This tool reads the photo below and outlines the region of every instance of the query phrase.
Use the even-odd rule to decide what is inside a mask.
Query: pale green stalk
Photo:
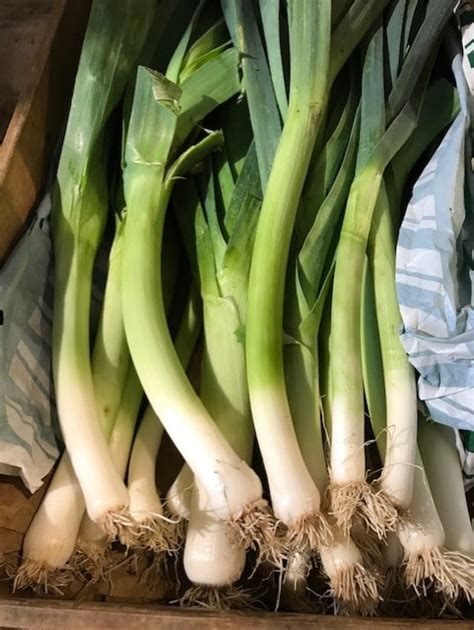
[[[333,532],[334,540],[328,545],[320,549],[320,557],[323,570],[330,583],[332,597],[346,612],[350,611],[355,614],[373,614],[380,600],[378,580],[372,569],[366,566],[365,561],[361,551],[349,535],[334,528]],[[331,315],[330,302],[326,301],[319,330],[319,343],[320,381],[322,416],[322,422],[325,433],[329,438],[331,427],[331,408],[329,402],[329,394],[331,386],[331,376],[329,368],[329,348],[331,340]]]
[[[116,232],[109,258],[109,265],[99,327],[94,346],[93,363],[94,384],[104,432],[108,440],[111,456],[120,475],[124,480],[140,404],[143,397],[143,391],[134,367],[131,360],[126,340],[122,312],[121,293],[122,252],[124,223],[122,218],[116,218]],[[93,561],[95,555],[101,560],[97,568],[99,572],[103,570],[104,555],[109,541],[102,529],[85,514],[82,520],[78,536],[79,551]],[[169,237],[165,247],[167,263],[163,280],[165,303],[170,302],[176,279],[177,257],[173,245],[175,239]],[[125,520],[122,527],[118,527],[117,535],[122,542],[128,543],[133,522]],[[132,497],[130,497],[130,509],[132,506]]]
[[[382,393],[377,391],[380,383],[374,372],[379,368],[375,355],[378,351],[374,348],[363,352],[364,378],[369,411],[377,427],[376,432],[379,440],[383,437],[383,457],[385,463],[380,481],[381,485],[398,508],[407,508],[411,500],[416,443],[417,410],[415,377],[399,338],[402,322],[398,306],[395,283],[395,244],[391,212],[395,215],[397,224],[399,219],[401,196],[408,174],[428,144],[449,121],[457,110],[453,89],[446,81],[439,81],[427,91],[416,130],[391,163],[393,189],[391,203],[383,184],[378,199],[369,241],[369,255],[375,298],[376,322],[366,310],[362,321],[365,326],[363,348],[366,343],[373,344],[378,332],[382,362],[385,395],[382,400],[378,401]],[[433,102],[437,103],[435,116],[433,112]],[[371,321],[365,321],[368,315]]]
[[[269,481],[275,515],[287,525],[297,527],[301,520],[319,514],[320,502],[319,493],[304,463],[292,423],[285,387],[282,348],[283,304],[285,275],[292,231],[298,205],[327,95],[330,40],[330,5],[322,1],[291,1],[289,5],[291,64],[290,91],[288,113],[271,171],[258,224],[250,274],[246,339],[248,380],[254,422]]]
[[[315,217],[314,222],[295,261],[297,265],[296,286],[293,298],[295,312],[293,325],[298,324],[292,334],[300,339],[300,343],[287,337],[284,349],[286,382],[290,407],[300,447],[308,469],[321,494],[325,493],[329,481],[324,449],[320,414],[322,402],[320,395],[319,354],[315,340],[318,336],[321,319],[329,291],[333,268],[331,246],[354,174],[360,119],[358,113],[351,121],[349,142],[341,165],[333,183]],[[337,604],[348,610],[363,614],[373,611],[379,600],[376,578],[364,565],[362,555],[350,537],[333,529],[334,540],[319,549],[323,570],[329,582],[332,594]],[[299,571],[299,585],[303,583],[310,566],[311,558],[307,553],[297,553],[289,561],[288,568],[289,574]],[[343,126],[346,111],[342,110],[340,123],[336,128]],[[330,270],[323,283],[323,271],[326,267]],[[326,153],[330,159],[332,150],[328,147]],[[312,177],[317,178],[319,174],[313,173]]]
[[[109,448],[120,475],[125,479],[126,472],[136,425],[138,419],[140,407],[143,399],[143,391],[134,366],[130,364],[123,390],[120,407],[109,439]]]
[[[331,443],[331,507],[340,526],[348,533],[355,513],[359,514],[378,536],[382,536],[387,528],[393,527],[397,514],[387,497],[381,492],[374,492],[365,480],[364,425],[364,402],[360,332],[362,287],[367,247],[373,215],[385,168],[416,127],[418,113],[428,73],[424,74],[413,92],[412,100],[408,102],[385,132],[384,111],[382,26],[373,35],[367,48],[363,73],[361,138],[359,148],[358,169],[350,192],[337,251],[333,290],[330,359],[331,382],[330,401],[332,422]]]
[[[246,377],[245,348],[235,333],[242,327],[236,303],[229,297],[222,297],[205,292],[203,296],[203,311],[205,344],[201,383],[201,397],[207,409],[220,429],[242,460],[250,463],[253,444],[253,430]],[[245,550],[248,545],[253,546],[255,534],[251,527],[256,516],[250,516],[249,528],[243,528],[244,535],[231,542],[229,537],[231,533],[225,523],[217,522],[209,508],[205,490],[198,481],[193,487],[184,554],[184,568],[189,579],[195,584],[222,588],[231,585],[239,579],[245,565]]]
[[[284,346],[284,356],[287,394],[297,437],[301,452],[307,468],[321,495],[325,492],[328,481],[328,474],[324,450],[320,411],[320,399],[318,365],[317,359],[310,349],[301,343],[289,343]]]
[[[119,408],[109,440],[109,447],[112,457],[121,477],[125,479],[129,458],[133,455],[132,446],[135,431],[139,409],[143,396],[143,391],[135,369],[130,362]],[[102,531],[86,514],[82,520],[78,536],[77,546],[79,551],[91,561],[97,560],[97,572],[102,572],[107,566],[106,552],[108,548],[109,541]],[[185,310],[177,339],[179,343],[178,354],[188,360],[200,328],[200,312],[196,290],[193,289]],[[142,532],[137,531],[136,522],[129,522],[127,527],[118,532],[120,540],[128,546],[151,546],[151,541],[156,542],[157,536],[153,537],[151,527],[144,532],[147,540],[143,540]],[[139,435],[146,418],[149,427],[151,419],[151,441],[161,443],[162,425],[149,406],[138,430]],[[170,292],[174,287],[174,268],[177,260],[172,257],[166,271]],[[137,506],[136,491],[132,492],[129,477],[130,511],[132,519],[138,520],[135,513]],[[150,486],[155,495],[155,468],[156,452],[150,476],[152,482]],[[113,310],[111,301],[109,315],[119,316],[120,311],[120,299]],[[169,540],[162,539],[163,547],[169,548]],[[165,303],[170,304],[170,297],[165,293]],[[118,270],[120,276],[121,264],[112,266]],[[94,567],[92,562],[87,571],[92,572]],[[155,503],[151,509],[148,504],[148,513],[154,510]],[[111,370],[109,378],[114,379],[114,374]],[[112,355],[117,348],[111,347]],[[108,282],[110,282],[111,271],[109,271]],[[104,310],[107,302],[105,298],[103,308]],[[146,448],[150,448],[150,444],[145,444]],[[154,549],[158,546],[154,544]]]
[[[107,278],[100,318],[92,356],[92,374],[102,429],[107,439],[110,437],[118,411],[121,405],[122,394],[129,369],[131,361],[126,339],[121,307],[121,274],[123,235],[123,226],[122,219],[117,218],[115,236],[109,256]]]
[[[308,23],[313,25],[314,33],[320,29],[315,47],[319,48],[317,59],[313,57],[314,49],[301,52],[308,43],[302,33],[290,35],[291,68],[289,107],[284,129],[274,161],[258,229],[252,265],[249,299],[249,319],[247,329],[247,356],[252,409],[269,479],[276,514],[287,524],[315,511],[319,513],[319,494],[305,467],[291,423],[291,417],[285,390],[281,344],[283,287],[291,234],[305,176],[318,133],[326,109],[327,91],[352,51],[371,24],[384,8],[386,2],[360,2],[356,1],[336,28],[331,39],[331,56],[329,60],[330,8],[327,3],[289,3],[290,13],[306,10]],[[288,466],[284,469],[270,462],[277,459],[270,451],[277,452],[284,447]],[[282,497],[278,506],[277,494],[284,494],[287,486],[291,487],[291,493],[294,497],[293,507],[288,496]],[[265,448],[265,434],[273,436],[271,447]],[[317,10],[325,17],[322,21],[315,17]],[[287,481],[275,482],[280,475],[285,477]],[[294,490],[301,486],[301,493],[298,498]],[[316,65],[314,70],[307,69],[312,62]],[[295,26],[290,18],[290,30]],[[308,107],[313,97],[315,102]]]
[[[40,506],[31,524],[24,541],[23,554],[24,562],[35,562],[45,565],[44,575],[50,574],[48,578],[51,586],[65,579],[80,527],[85,521],[97,539],[107,539],[107,533],[86,515],[83,495],[66,450],[63,454]],[[92,370],[98,410],[103,433],[108,440],[119,409],[123,403],[122,393],[124,389],[127,375],[131,363],[126,342],[121,313],[120,294],[121,258],[121,226],[118,221],[115,236],[109,257],[108,272],[98,330],[96,336],[92,361]],[[112,449],[111,454],[113,462],[117,464],[116,454]]]
[[[172,146],[177,146],[200,117],[205,115],[218,103],[217,99],[198,99],[197,86],[194,77],[203,73],[210,63],[214,73],[206,78],[207,86],[215,86],[222,102],[236,92],[232,81],[236,68],[226,68],[220,61],[216,68],[224,74],[216,76],[214,61],[210,61],[183,82],[181,88],[143,68],[139,72],[127,143],[124,184],[127,207],[122,288],[125,328],[133,360],[151,405],[196,476],[205,488],[216,517],[225,520],[240,513],[241,507],[261,498],[261,485],[256,475],[236,454],[222,435],[193,389],[180,363],[168,331],[161,292],[161,248],[163,223],[173,182],[194,164],[191,154],[200,158],[220,141],[220,137],[210,136],[177,160],[175,167],[169,165],[169,157]],[[219,56],[227,60],[229,50]],[[227,85],[230,90],[222,92]]]
[[[205,341],[200,393],[204,404],[231,445],[245,462],[251,463],[254,435],[248,391],[244,339],[250,257],[261,198],[259,177],[256,168],[256,150],[252,142],[228,203],[224,209],[223,223],[230,232],[227,238],[221,230],[217,216],[217,205],[214,195],[215,179],[209,178],[202,206],[188,185],[186,192],[187,203],[191,203],[194,217],[197,258],[203,303]],[[275,524],[263,501],[260,514],[242,512],[242,523],[238,531],[230,531],[226,524],[217,522],[208,508],[206,493],[197,481],[192,490],[184,558],[185,571],[195,585],[187,595],[191,596],[196,588],[218,588],[225,598],[225,589],[230,588],[240,576],[245,565],[245,551],[248,546],[257,547],[261,556],[273,554]],[[180,506],[184,506],[187,500],[181,499]],[[174,488],[186,485],[180,482]]]
[[[299,244],[303,242],[322,204],[329,192],[338,174],[344,173],[345,169],[341,167],[351,135],[351,131],[354,127],[354,120],[360,98],[359,77],[357,72],[352,67],[350,82],[350,88],[347,99],[338,122],[323,148],[313,158],[302,194],[301,207],[298,212],[295,230],[297,234]]]
[[[389,202],[384,185],[382,184],[374,214],[368,250],[374,287],[376,312],[383,366],[386,406],[386,444],[384,465],[380,481],[380,485],[398,509],[407,509],[410,503],[412,495],[416,447],[417,421],[417,400],[415,374],[399,338],[402,322],[396,293],[395,278],[395,243]]]
[[[95,397],[90,358],[89,333],[90,296],[93,264],[106,220],[108,206],[106,176],[107,170],[106,127],[110,113],[117,106],[146,37],[156,6],[155,0],[145,0],[138,5],[130,0],[117,4],[109,0],[95,1],[93,7],[82,51],[58,173],[53,205],[52,223],[55,258],[55,296],[53,330],[53,366],[58,413],[67,450],[84,494],[89,515],[107,528],[117,513],[126,509],[128,502],[127,492],[113,464],[101,426]]]
[[[133,443],[128,472],[128,487],[130,495],[130,513],[135,522],[129,538],[129,546],[147,548],[156,551],[175,551],[178,543],[176,528],[164,519],[161,500],[156,487],[156,466],[163,433],[163,426],[150,405],[148,404]],[[201,318],[200,297],[198,289],[193,283],[183,314],[175,342],[176,351],[184,369],[188,368],[201,328]]]
[[[129,376],[133,369],[126,339],[121,306],[121,277],[123,234],[123,223],[121,217],[116,217],[115,234],[108,260],[107,278],[92,358],[92,373],[96,398],[103,434],[108,442],[110,455],[119,474],[123,465],[118,464],[123,460],[117,453],[117,440],[122,431],[123,418],[130,416],[128,408],[122,410],[133,394],[127,394],[127,388],[132,391],[137,377]],[[105,545],[107,538],[115,534],[122,535],[123,528],[120,524],[106,532],[85,513],[78,525],[78,539],[85,541],[87,531],[91,542],[95,540],[103,540]],[[117,428],[114,427],[119,418],[122,418]],[[122,448],[126,448],[126,440],[124,440]],[[122,482],[125,474],[121,474]],[[137,408],[135,418],[138,412]]]
[[[243,460],[250,464],[253,444],[253,428],[250,411],[250,406],[246,376],[245,353],[245,346],[238,337],[238,332],[242,326],[242,321],[234,300],[230,297],[208,295],[203,296],[205,344],[201,383],[201,397],[210,414],[231,445]]]
[[[289,403],[296,432],[305,462],[320,491],[327,486],[327,472],[321,432],[319,378],[319,358],[315,341],[318,335],[319,324],[329,287],[328,278],[323,281],[323,270],[329,267],[329,280],[332,275],[329,252],[346,199],[354,172],[359,125],[359,115],[353,121],[347,148],[338,172],[322,204],[318,206],[319,192],[314,196],[308,196],[306,201],[315,203],[313,211],[313,223],[294,262],[295,286],[289,285],[287,289],[287,328],[294,340],[287,339],[284,348],[285,372]],[[330,162],[333,151],[327,146],[332,142],[332,136],[323,150]],[[340,116],[344,123],[347,112],[345,108]],[[311,173],[308,179],[313,182],[318,175]]]
[[[181,320],[179,328],[174,341],[176,352],[183,366],[188,367],[191,361],[202,327],[202,306],[200,294],[197,284],[193,282],[190,292]]]
[[[299,329],[307,344],[312,344],[314,336],[317,332],[311,324],[311,313],[323,287],[326,280],[324,272],[330,269],[334,254],[335,240],[355,171],[357,149],[360,127],[360,117],[358,111],[354,118],[351,132],[345,154],[341,165],[332,185],[318,209],[312,225],[308,231],[297,257],[297,266],[298,280],[306,305],[301,306],[302,296],[296,296],[299,301]]]
[[[215,179],[210,172],[201,193],[201,203],[191,183],[181,185],[178,203],[185,234],[192,219],[195,227],[195,255],[190,251],[193,264],[197,263],[199,273],[204,309],[205,344],[201,384],[201,398],[221,431],[244,461],[250,462],[254,437],[247,384],[243,334],[245,321],[250,256],[261,197],[255,147],[252,143],[228,200],[222,209],[222,221],[228,235],[223,230],[217,216],[219,209],[215,194],[223,184],[228,185],[227,177]],[[209,509],[205,492],[198,481],[189,492],[192,479],[186,480],[187,471],[185,466],[174,484],[168,499],[172,511],[184,511],[189,518],[184,557],[184,564],[187,575],[196,584],[185,597],[193,597],[196,588],[219,588],[222,595],[240,575],[245,563],[245,547],[258,546],[260,553],[271,553],[274,542],[274,522],[263,501],[258,515],[243,509],[241,516],[241,526],[236,530],[230,530],[225,523],[218,523]],[[231,134],[227,141],[229,154],[241,143]],[[223,558],[216,564],[216,553]]]
[[[130,364],[124,385],[120,404],[109,439],[109,450],[121,480],[125,478],[134,433],[143,396],[143,390],[133,365]],[[76,547],[76,555],[72,560],[74,566],[86,575],[94,579],[103,578],[109,579],[108,571],[112,568],[111,561],[107,554],[111,540],[104,532],[86,513],[83,517],[77,534]],[[119,536],[123,541],[127,541],[132,523],[127,518],[125,527],[119,528]]]
[[[236,450],[249,462],[253,441],[253,433],[246,381],[244,348],[242,334],[246,309],[248,276],[250,261],[248,253],[252,246],[261,195],[257,167],[255,147],[252,142],[241,168],[235,170],[235,157],[243,148],[241,134],[235,133],[235,123],[245,114],[245,110],[239,114],[232,103],[228,118],[224,112],[222,118],[233,124],[226,136],[226,144],[219,160],[218,182],[212,177],[207,181],[205,208],[201,206],[196,190],[192,182],[183,182],[176,190],[175,203],[193,269],[200,278],[201,290],[205,305],[205,319],[207,326],[203,371],[202,398],[214,419]],[[189,518],[193,481],[191,472],[186,463],[168,492],[167,502],[171,512],[185,518]],[[214,193],[214,186],[221,191],[225,186],[226,194],[222,194],[223,208],[223,222],[230,236],[225,238],[217,220],[217,203]],[[193,526],[194,540],[199,545],[206,544],[203,539],[213,538],[208,529],[199,534],[200,526]],[[186,557],[191,564],[193,555],[189,542]],[[237,181],[228,178],[228,170],[236,171]],[[194,524],[202,519],[195,515]],[[205,519],[212,518],[212,512]]]

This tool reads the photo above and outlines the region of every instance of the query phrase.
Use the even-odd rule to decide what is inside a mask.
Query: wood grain
[[[43,188],[53,149],[63,125],[70,99],[81,44],[90,6],[90,0],[52,0],[52,11],[40,13],[34,31],[38,43],[26,72],[27,78],[20,85],[21,92],[0,148],[0,264],[4,259],[25,229],[32,208]],[[17,29],[10,45],[15,46],[15,39],[21,36]],[[26,33],[31,31],[31,23],[25,20]],[[9,69],[5,67],[4,71],[14,72],[16,67],[13,63]],[[19,8],[23,3],[18,1],[12,4]],[[10,85],[15,86],[15,82],[11,80]],[[13,95],[16,88],[12,87]]]
[[[168,630],[177,630],[190,627],[194,630],[219,630],[242,629],[260,630],[277,628],[283,630],[297,630],[311,628],[322,630],[366,630],[370,628],[381,630],[406,630],[410,627],[421,630],[440,630],[441,628],[457,630],[474,630],[474,623],[470,621],[450,621],[375,619],[370,619],[279,613],[221,613],[199,610],[185,610],[174,608],[97,603],[81,603],[18,600],[0,600],[0,626],[14,628],[35,628],[35,630],[44,630],[54,627],[64,630],[79,630],[105,628],[131,628],[138,630],[161,628]]]
[[[0,142],[2,141],[14,110],[20,96],[27,87],[32,78],[32,68],[41,42],[45,35],[45,31],[51,11],[54,7],[55,0],[4,0],[0,0]]]

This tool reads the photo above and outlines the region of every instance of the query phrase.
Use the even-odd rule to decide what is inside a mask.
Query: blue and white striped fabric
[[[33,492],[42,485],[42,480],[51,469],[59,454],[55,426],[55,413],[51,367],[51,342],[53,293],[49,226],[50,200],[48,195],[39,207],[32,224],[0,271],[0,307],[3,314],[3,321],[0,327],[0,358],[2,366],[0,378],[0,474],[20,475],[28,489]]]
[[[433,419],[443,424],[460,429],[474,431],[474,267],[473,263],[474,245],[474,207],[470,191],[474,190],[471,163],[471,149],[469,109],[469,96],[462,68],[462,53],[454,57],[453,66],[461,102],[461,111],[416,183],[401,227],[397,248],[397,292],[403,321],[402,342],[419,375],[418,387],[420,399],[424,400]]]

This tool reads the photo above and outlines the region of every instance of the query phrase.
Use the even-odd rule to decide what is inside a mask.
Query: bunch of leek
[[[264,0],[178,1],[174,8],[151,0],[112,7],[110,0],[95,0],[81,60],[60,164],[53,216],[56,263],[54,341],[55,385],[66,450],[27,535],[16,584],[61,592],[78,576],[84,580],[111,579],[114,562],[110,545],[121,542],[120,560],[146,563],[158,576],[164,555],[184,549],[184,569],[193,586],[180,596],[181,603],[225,607],[247,604],[249,598],[236,585],[244,573],[248,549],[255,551],[260,572],[269,570],[269,561],[284,573],[285,589],[308,601],[310,572],[316,568],[329,585],[330,600],[340,612],[374,613],[381,602],[387,566],[395,567],[406,588],[425,593],[430,585],[449,602],[473,596],[472,530],[463,493],[459,464],[449,435],[420,420],[418,427],[415,377],[398,338],[400,320],[395,289],[394,264],[395,239],[407,176],[425,149],[456,112],[452,89],[446,81],[431,80],[439,39],[455,1],[359,0]],[[92,356],[88,345],[92,270],[106,221],[110,198],[116,197],[120,218],[110,256],[102,314]],[[164,251],[168,241],[176,245],[177,235],[164,227],[169,205],[173,206],[194,280],[178,325],[168,306],[178,259]],[[186,461],[168,492],[166,515],[155,480],[164,430]],[[110,117],[119,104],[122,108],[122,163],[109,182]],[[383,465],[379,476],[365,446],[367,407]],[[186,370],[196,347],[201,328],[203,354],[196,391]],[[252,470],[255,435],[263,458],[266,480]],[[449,485],[440,484],[435,463],[439,453],[449,471]],[[270,502],[264,499],[264,481],[268,482]],[[144,394],[148,402],[139,421]]]

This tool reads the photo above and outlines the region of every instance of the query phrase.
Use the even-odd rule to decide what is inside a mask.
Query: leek
[[[180,604],[216,608],[251,607],[255,593],[242,588],[248,550],[260,571],[278,570],[289,607],[310,604],[309,572],[315,568],[336,613],[374,615],[383,600],[435,593],[446,606],[474,596],[474,536],[452,431],[418,419],[415,375],[398,337],[401,320],[395,292],[395,239],[406,181],[419,157],[459,110],[454,88],[444,79],[429,82],[442,32],[456,0],[234,0],[177,2],[173,8],[157,0],[94,1],[78,72],[54,196],[52,223],[56,261],[53,362],[59,418],[67,447],[25,538],[14,588],[32,587],[38,593],[62,595],[72,584],[112,580],[115,568],[144,568],[151,580],[160,574],[164,559],[183,548],[183,567],[190,587],[178,594]],[[107,220],[110,199],[119,210],[98,331],[91,352],[89,323],[93,266]],[[168,492],[166,514],[156,479],[165,430],[185,461]],[[272,506],[264,499],[262,482],[251,466],[256,436],[263,459]],[[193,283],[178,287],[173,305],[182,315],[179,324],[166,310],[182,262]],[[113,121],[122,112],[120,169],[112,169]],[[376,478],[377,454],[366,440],[366,403],[383,468]],[[187,365],[201,361],[198,378]],[[179,225],[181,241],[168,231]]]
[[[258,224],[250,273],[246,341],[248,379],[251,404],[255,427],[269,482],[275,516],[290,528],[289,538],[296,547],[306,539],[314,545],[320,534],[320,495],[304,463],[293,426],[285,390],[281,337],[282,333],[284,281],[292,228],[324,105],[328,80],[330,40],[330,7],[326,2],[288,2],[290,32],[291,70],[288,112],[271,171]]]
[[[419,446],[429,484],[432,491],[433,498],[445,532],[445,545],[448,550],[459,552],[468,556],[474,561],[474,533],[466,499],[462,470],[453,430],[446,427],[437,426],[427,421],[421,421],[419,429]]]
[[[52,221],[55,258],[55,299],[53,329],[53,366],[58,413],[67,450],[84,495],[88,513],[106,529],[112,527],[116,516],[128,508],[128,494],[110,456],[106,439],[100,425],[100,418],[95,397],[89,350],[89,314],[92,268],[107,216],[106,162],[107,158],[106,125],[110,114],[119,101],[145,39],[154,14],[156,4],[154,0],[145,0],[138,5],[130,0],[117,4],[109,0],[96,1],[93,5],[79,65],[65,139],[59,165],[53,204]]]
[[[24,537],[22,551],[22,560],[14,578],[13,590],[22,589],[32,586],[35,590],[46,593],[61,594],[63,590],[73,580],[72,566],[68,561],[73,553],[76,539],[80,524],[85,508],[82,492],[68,455],[64,453],[52,478],[45,495]]]
[[[191,502],[194,479],[192,471],[188,465],[184,464],[168,491],[166,498],[166,504],[170,514],[184,520],[189,520],[191,509]]]
[[[291,68],[289,105],[284,127],[273,164],[265,196],[252,260],[246,342],[250,393],[255,426],[269,481],[275,515],[289,528],[288,543],[297,549],[301,544],[315,548],[320,539],[328,536],[328,530],[320,511],[320,494],[305,465],[291,421],[291,415],[285,388],[282,349],[282,316],[284,281],[292,229],[304,182],[320,126],[325,114],[328,86],[332,84],[350,54],[372,22],[383,9],[386,3],[364,3],[356,1],[332,34],[331,55],[329,60],[330,7],[323,3],[289,3]]]
[[[373,614],[380,599],[378,576],[366,564],[363,554],[351,537],[336,527],[334,538],[331,544],[320,549],[320,557],[323,571],[329,581],[331,594],[340,609],[353,613],[360,612],[368,614]],[[328,300],[322,319],[318,337],[321,369],[320,370],[321,400],[323,411],[323,419],[325,426],[331,427],[331,409],[328,403],[331,377],[330,373],[329,348],[331,341],[331,304]]]
[[[433,85],[428,91],[421,109],[417,129],[390,165],[393,185],[393,189],[390,200],[383,185],[377,202],[369,242],[369,260],[373,281],[377,321],[366,321],[365,339],[371,344],[374,338],[374,326],[379,333],[385,388],[383,408],[377,412],[372,397],[379,395],[370,383],[372,377],[367,372],[367,362],[373,360],[363,356],[363,364],[366,394],[371,415],[383,414],[386,418],[383,430],[383,454],[385,462],[380,481],[380,485],[399,509],[406,509],[411,502],[416,444],[417,408],[414,374],[398,336],[401,323],[395,288],[395,248],[391,212],[398,214],[401,201],[401,193],[409,172],[429,142],[452,118],[456,109],[451,86],[443,81]],[[431,105],[435,98],[438,105],[438,116],[434,117]],[[382,419],[378,423],[378,431],[382,431]],[[372,376],[377,368],[371,365]]]
[[[374,211],[384,172],[389,162],[410,136],[416,125],[429,68],[424,71],[416,86],[405,86],[404,79],[400,79],[403,90],[396,84],[393,90],[398,90],[397,100],[404,94],[403,107],[386,129],[385,98],[383,91],[383,33],[381,25],[373,35],[367,47],[363,72],[361,136],[356,176],[352,184],[338,246],[334,279],[330,359],[331,381],[330,397],[331,415],[331,468],[330,507],[343,531],[348,534],[354,517],[358,515],[380,538],[395,525],[397,514],[390,495],[397,493],[401,497],[401,491],[394,488],[394,482],[389,484],[389,494],[383,489],[374,489],[365,480],[364,430],[364,406],[360,336],[361,291],[358,282],[348,289],[349,278],[361,279],[364,275],[365,257]],[[408,376],[408,399],[408,405],[414,402],[414,391]],[[409,481],[402,499],[404,506],[410,499]],[[406,453],[404,461],[413,456],[413,438]],[[398,364],[404,360],[407,373],[411,370],[402,355],[398,353]],[[435,17],[436,7],[433,6],[427,20]],[[340,351],[341,344],[346,349],[343,357]]]
[[[109,450],[119,475],[123,480],[125,476],[140,406],[143,396],[143,392],[134,367],[130,365],[124,386],[120,405],[109,440]],[[85,514],[81,522],[77,536],[75,556],[71,560],[74,568],[87,578],[92,578],[95,582],[99,579],[110,579],[110,574],[115,564],[113,557],[110,553],[110,537],[93,521]],[[128,541],[133,523],[128,516],[124,526],[119,532],[122,541]]]
[[[128,472],[128,487],[130,495],[130,513],[135,522],[133,530],[129,532],[129,546],[149,548],[153,551],[175,551],[178,545],[177,535],[178,531],[173,522],[169,522],[164,518],[162,504],[156,488],[156,463],[163,433],[163,427],[152,407],[148,406],[140,423],[131,454]],[[201,328],[199,297],[198,293],[193,286],[189,296],[175,342],[176,351],[185,369],[188,365]]]
[[[379,485],[387,494],[398,509],[407,509],[411,502],[416,451],[417,401],[415,375],[398,335],[402,323],[396,295],[395,278],[395,247],[389,203],[385,188],[382,184],[375,212],[369,243],[369,256],[374,287],[377,321],[380,339],[385,387],[386,413],[386,444],[384,465]]]
[[[31,582],[49,589],[61,588],[72,579],[72,571],[76,563],[72,556],[85,508],[84,500],[80,485],[72,467],[67,449],[63,454],[45,495],[24,539],[22,563],[16,578],[16,587],[21,588]],[[117,219],[115,235],[109,257],[107,278],[98,329],[95,340],[92,361],[92,372],[98,412],[103,434],[108,441],[120,406],[127,373],[130,367],[130,358],[125,338],[120,303],[120,283],[122,236],[121,223]],[[97,538],[106,538],[124,528],[116,524],[106,533],[98,524],[92,523],[88,527],[94,531]]]
[[[402,566],[404,581],[407,587],[414,589],[417,594],[424,593],[432,585],[435,592],[439,592],[449,601],[457,601],[462,594],[470,602],[474,596],[474,564],[471,558],[456,551],[448,551],[444,549],[445,539],[445,531],[434,502],[419,451],[417,451],[412,502],[410,506],[410,518],[402,521],[398,528],[397,533],[404,550],[404,558]]]
[[[201,203],[191,183],[180,185],[177,203],[182,217],[186,206],[195,226],[195,260],[199,274],[203,307],[205,341],[201,380],[201,397],[212,417],[232,446],[243,460],[250,464],[254,438],[246,376],[245,348],[241,337],[246,318],[247,290],[250,260],[248,253],[252,246],[260,201],[260,187],[256,165],[256,148],[252,143],[224,209],[223,224],[227,228],[228,236],[221,230],[217,216],[217,194],[221,184],[229,186],[225,169],[221,168],[215,179],[211,168],[201,196],[205,200]],[[245,547],[257,547],[261,558],[274,554],[275,541],[273,520],[262,501],[260,514],[241,512],[239,528],[229,528],[226,523],[217,522],[207,503],[207,497],[198,481],[192,490],[184,557],[185,572],[195,585],[184,596],[185,601],[212,601],[216,596],[223,605],[233,605],[242,600],[233,584],[239,577],[245,564]],[[172,492],[186,485],[183,470]],[[222,553],[222,561],[216,566],[216,549]],[[234,143],[229,132],[228,143],[231,153]],[[178,507],[186,502],[180,499]]]
[[[179,361],[168,331],[161,292],[161,265],[160,256],[163,222],[174,181],[193,164],[193,155],[199,157],[220,143],[219,134],[211,134],[193,149],[188,149],[172,166],[169,154],[178,148],[198,121],[213,109],[219,101],[225,101],[238,90],[236,55],[232,49],[228,49],[198,69],[179,86],[160,75],[143,68],[139,69],[125,152],[124,187],[127,205],[122,282],[122,288],[125,328],[132,357],[150,404],[204,488],[217,517],[224,520],[238,516],[243,507],[261,499],[261,485],[256,475],[236,454],[222,435],[190,384]]]

